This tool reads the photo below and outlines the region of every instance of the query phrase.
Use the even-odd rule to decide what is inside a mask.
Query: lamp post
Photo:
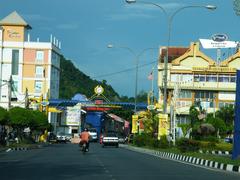
[[[170,43],[171,29],[173,18],[174,18],[176,14],[185,9],[192,8],[205,8],[209,10],[215,10],[216,8],[216,6],[212,5],[193,5],[185,6],[181,7],[175,11],[170,15],[169,15],[163,7],[163,6],[160,5],[155,3],[142,1],[132,0],[125,0],[126,2],[126,3],[130,4],[139,2],[140,3],[152,5],[157,7],[161,9],[161,10],[165,15],[167,19],[168,31],[168,36],[167,34],[168,39],[167,40],[166,55],[164,58],[164,74],[163,78],[164,80],[164,91],[163,96],[164,94],[163,105],[163,111],[166,115],[167,111],[167,83],[168,59],[168,50]]]
[[[135,81],[134,94],[135,95],[134,110],[135,114],[137,111],[137,101],[138,85],[138,73],[139,59],[140,57],[145,51],[150,50],[157,49],[155,48],[147,48],[143,49],[140,53],[137,54],[134,50],[126,46],[115,46],[112,44],[110,44],[106,47],[111,48],[120,48],[128,50],[134,57],[135,59],[136,64],[135,68],[136,67]]]

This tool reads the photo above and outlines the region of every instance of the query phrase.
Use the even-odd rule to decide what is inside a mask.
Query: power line
[[[136,67],[132,67],[134,68],[130,68],[123,70],[115,72],[104,74],[92,77],[93,78],[98,78],[102,77],[111,76],[126,72],[131,71],[136,69]],[[156,63],[156,61],[152,61],[152,62],[144,64],[138,66],[138,68],[142,68],[142,67],[150,65]]]

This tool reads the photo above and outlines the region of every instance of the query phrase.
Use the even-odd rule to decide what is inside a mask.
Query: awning
[[[109,113],[108,116],[109,116],[116,121],[123,123],[125,122],[125,120],[118,116],[114,114]]]

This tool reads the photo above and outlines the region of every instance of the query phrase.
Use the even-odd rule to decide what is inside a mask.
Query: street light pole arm
[[[166,17],[168,17],[168,13],[167,12],[161,5],[151,2],[141,1],[137,1],[137,2],[145,4],[148,4],[156,6],[162,10]]]

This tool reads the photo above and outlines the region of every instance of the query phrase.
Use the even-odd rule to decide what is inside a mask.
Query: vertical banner
[[[137,123],[138,121],[138,115],[132,115],[132,133],[137,133],[138,131]]]
[[[160,137],[164,135],[168,135],[169,124],[168,119],[168,114],[159,114],[159,118],[158,131],[158,140],[160,140]]]
[[[236,87],[236,91],[235,108],[235,112],[234,129],[234,141],[233,148],[232,159],[237,159],[240,154],[240,70],[237,70],[237,76]]]

